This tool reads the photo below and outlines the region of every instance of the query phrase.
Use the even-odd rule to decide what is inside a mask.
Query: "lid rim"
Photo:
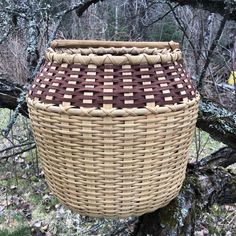
[[[173,41],[165,42],[147,42],[127,41],[114,41],[94,40],[53,40],[50,45],[50,47],[54,49],[57,48],[76,48],[97,47],[106,47],[104,48],[111,47],[135,47],[142,48],[146,47],[151,48],[156,48],[160,49],[167,48],[173,50],[179,48],[179,43]]]
[[[152,55],[146,54],[147,53],[142,53],[138,55],[127,54],[119,55],[106,54],[102,55],[93,54],[83,55],[75,53],[76,54],[62,53],[58,53],[53,50],[49,48],[46,52],[45,57],[47,61],[53,62],[61,64],[65,63],[68,64],[81,64],[86,65],[93,64],[99,66],[104,64],[123,65],[136,65],[145,64],[154,65],[160,63],[173,62],[182,60],[182,52],[178,49],[174,49],[176,50],[166,53],[160,53]]]

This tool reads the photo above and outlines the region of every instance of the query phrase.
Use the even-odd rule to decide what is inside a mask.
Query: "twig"
[[[171,9],[168,11],[163,15],[158,18],[150,23],[146,25],[143,26],[146,28],[147,28],[154,24],[163,19],[173,11],[173,10],[174,9],[178,7],[179,5],[180,4],[176,4],[173,8],[173,9]]]
[[[11,157],[13,157],[21,154],[31,150],[35,148],[37,146],[35,145],[32,146],[27,148],[15,153],[4,156],[0,158],[0,160],[7,159]]]
[[[13,149],[25,146],[34,144],[34,142],[27,142],[29,143],[25,143],[17,145],[16,145],[6,148],[2,150],[0,150],[0,155],[2,153],[7,152]]]
[[[189,36],[186,31],[186,30],[183,26],[181,21],[177,15],[175,11],[175,7],[173,7],[171,3],[167,3],[167,4],[171,10],[172,13],[176,21],[177,22],[180,29],[183,33],[183,36],[185,36],[190,45],[191,49],[192,48],[194,56],[196,71],[197,75],[198,73],[198,66],[197,68],[198,63],[198,59],[199,55],[198,54],[195,46],[194,45],[194,44],[189,37]]]
[[[207,136],[209,137],[207,137],[205,142],[201,145],[199,152],[199,158],[200,156],[204,150],[206,146],[210,139],[210,135]]]
[[[173,15],[175,19],[178,24],[180,29],[183,33],[188,41],[194,52],[195,52],[195,47],[193,43],[190,39],[187,33],[186,32],[185,28],[182,26],[182,23],[174,10],[175,10],[176,6],[174,7],[170,4],[172,3],[167,3],[170,8]],[[178,5],[179,7],[179,4]]]
[[[202,88],[203,84],[203,80],[206,74],[207,70],[212,58],[214,50],[216,47],[224,29],[225,25],[227,21],[227,17],[225,16],[224,16],[221,22],[215,38],[212,43],[210,47],[209,51],[207,55],[206,61],[201,74],[198,81],[197,89],[200,91]]]
[[[234,0],[167,0],[170,2],[180,3],[181,6],[186,6],[184,5],[190,6],[197,9],[200,9],[209,11],[213,13],[217,13],[221,15],[227,15],[229,19],[235,21],[236,19],[236,1]]]
[[[13,15],[17,15],[19,17],[23,18],[27,20],[29,19],[24,13],[13,10],[12,10],[5,8],[4,10],[0,10],[0,12],[11,14]]]

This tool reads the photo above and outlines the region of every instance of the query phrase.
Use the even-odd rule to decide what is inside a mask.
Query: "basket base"
[[[125,219],[131,217],[137,217],[141,216],[145,214],[151,213],[155,211],[168,205],[172,200],[176,198],[178,194],[174,197],[174,198],[166,202],[162,205],[158,207],[154,207],[146,209],[145,210],[138,213],[134,213],[130,212],[118,214],[108,214],[104,213],[104,214],[96,212],[86,212],[79,210],[75,208],[73,208],[69,205],[63,202],[59,199],[60,203],[66,208],[70,209],[72,212],[77,213],[83,216],[85,216],[97,218],[115,219]]]
[[[167,197],[166,198],[161,200],[157,198],[154,201],[153,199],[149,202],[153,204],[154,205],[148,204],[150,205],[144,205],[148,203],[146,201],[144,204],[135,202],[136,210],[134,207],[133,210],[130,202],[130,205],[127,201],[124,203],[127,207],[123,205],[117,206],[115,209],[115,203],[111,204],[113,206],[109,208],[111,209],[105,207],[104,205],[98,203],[94,205],[88,203],[85,205],[79,205],[70,204],[66,203],[71,201],[66,200],[56,192],[51,187],[49,182],[49,187],[53,193],[58,199],[61,204],[65,207],[70,209],[72,211],[81,215],[86,216],[100,218],[119,219],[131,217],[136,217],[140,216],[144,214],[153,212],[168,205],[171,201],[177,197],[182,186],[182,182],[178,189],[175,188],[174,193],[173,192],[173,188],[168,190],[173,193]],[[113,195],[113,199],[117,199],[117,197]]]
[[[184,180],[188,158],[188,152],[195,126],[197,115],[197,99],[196,102],[185,107],[181,110],[171,110],[166,113],[119,117],[106,116],[102,117],[81,116],[55,112],[41,109],[28,104],[34,134],[39,154],[41,158],[46,179],[51,190],[66,206],[82,215],[86,215],[94,217],[121,218],[132,216],[139,216],[167,205],[178,193]]]

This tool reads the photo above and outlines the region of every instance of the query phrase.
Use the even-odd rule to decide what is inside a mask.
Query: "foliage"
[[[9,229],[5,229],[1,230],[0,228],[0,236],[30,236],[31,234],[30,229],[26,226],[22,226],[20,227],[19,227],[13,231],[10,231]]]
[[[236,216],[236,207],[232,205],[232,206],[226,205],[228,206],[223,206],[213,205],[209,210],[209,212],[204,212],[202,218],[197,221],[197,225],[198,231],[196,232],[196,236],[201,235],[202,235],[202,233],[209,235],[217,235],[215,236],[222,235],[234,235],[234,232],[236,232],[236,225],[234,224]]]

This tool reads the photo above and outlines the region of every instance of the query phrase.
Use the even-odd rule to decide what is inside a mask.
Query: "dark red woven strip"
[[[103,65],[96,68],[91,68],[85,65],[81,65],[73,64],[63,68],[62,65],[49,62],[46,62],[42,69],[40,74],[33,83],[29,93],[29,98],[37,98],[42,102],[58,105],[67,102],[76,107],[103,107],[103,104],[112,104],[112,107],[119,108],[123,108],[144,107],[150,103],[161,106],[181,103],[186,98],[191,99],[195,97],[195,90],[183,67],[182,62],[168,63],[162,64],[161,67],[155,67],[151,65],[136,65],[129,68],[122,68],[122,66],[107,65]],[[67,91],[66,88],[71,88],[75,91]],[[80,71],[74,71],[72,70],[79,67]],[[69,98],[63,95],[71,95],[71,98]],[[90,72],[95,73],[95,75],[91,75]],[[105,71],[111,69],[114,71]],[[130,73],[128,75],[123,73]],[[58,77],[62,79],[60,81]]]

